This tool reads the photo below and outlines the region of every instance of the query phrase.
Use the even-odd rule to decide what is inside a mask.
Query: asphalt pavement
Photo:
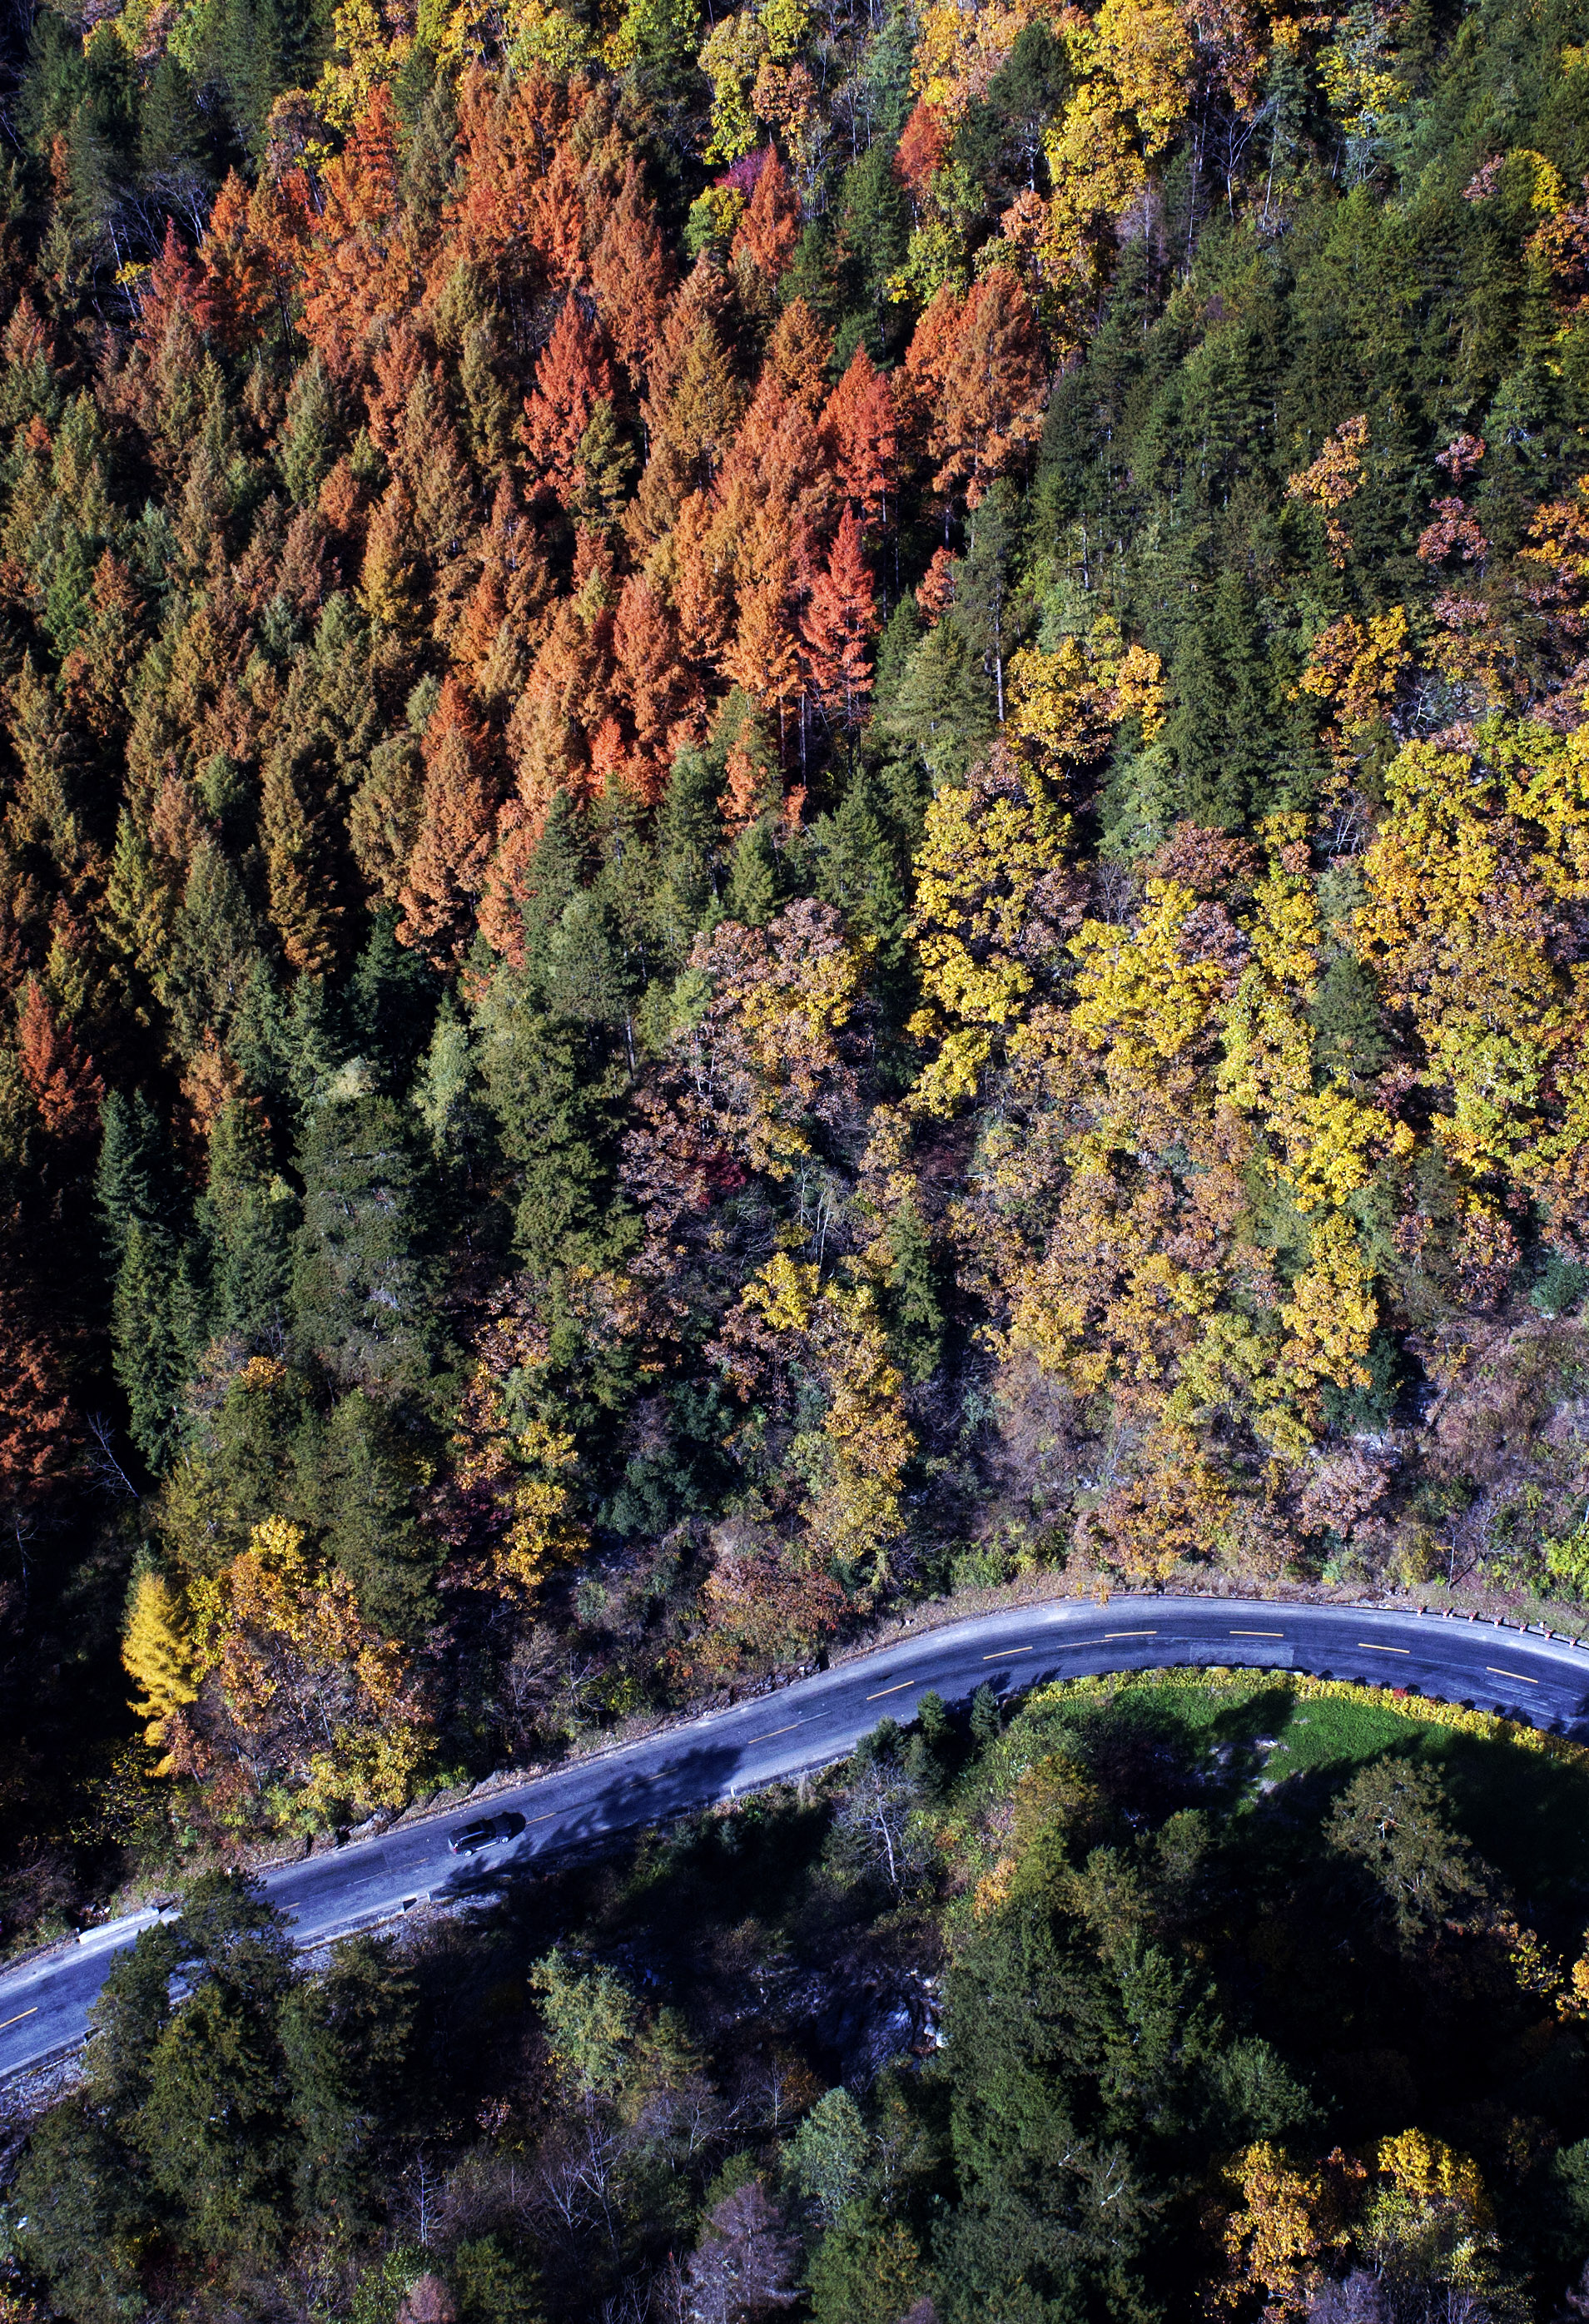
[[[961,1703],[984,1683],[1011,1696],[1049,1679],[1192,1664],[1286,1669],[1409,1689],[1589,1739],[1589,1643],[1440,1613],[1155,1595],[1033,1603],[919,1633],[771,1692],[483,1799],[266,1873],[263,1885],[304,1947],[393,1920],[420,1903],[485,1899],[540,1855],[653,1823],[810,1770],[840,1757],[885,1716],[908,1724],[926,1691]],[[158,1916],[149,1912],[108,1923],[0,1976],[0,2080],[39,2064],[83,2040],[91,2006],[115,1956]],[[510,1835],[467,1857],[451,1852],[448,1835],[476,1815],[507,1820]]]

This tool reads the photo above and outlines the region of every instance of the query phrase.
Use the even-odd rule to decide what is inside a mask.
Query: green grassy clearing
[[[1358,1766],[1388,1752],[1401,1752],[1437,1767],[1450,1793],[1455,1821],[1520,1897],[1559,1905],[1589,1895],[1589,1771],[1555,1762],[1510,1745],[1420,1723],[1385,1703],[1299,1697],[1285,1681],[1266,1673],[1208,1687],[1187,1685],[1171,1676],[1145,1674],[1111,1690],[1070,1695],[1041,1691],[1012,1724],[1010,1738],[1038,1742],[1049,1729],[1095,1719],[1104,1709],[1180,1742],[1211,1775],[1223,1773],[1245,1812],[1283,1803],[1292,1784],[1298,1800],[1326,1802]]]

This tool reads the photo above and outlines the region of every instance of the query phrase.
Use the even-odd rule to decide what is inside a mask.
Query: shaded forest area
[[[82,2088],[35,2126],[0,2223],[26,2271],[6,2314],[32,2324],[51,2308],[80,2324],[146,2315],[381,2324],[746,2324],[784,2314],[822,2324],[1512,2324],[1582,2315],[1589,2251],[1589,1979],[1584,1767],[1233,1674],[1225,1681],[1045,1691],[1005,1726],[990,1689],[955,1723],[931,1696],[910,1735],[888,1726],[813,1789],[773,1792],[682,1825],[606,1862],[545,1872],[401,1942],[356,1939],[305,1976],[269,1907],[236,1876],[204,1875],[180,1924],[146,1932],[111,1971]]]
[[[100,0],[38,9],[5,102],[0,838],[0,1561],[6,1631],[0,1940],[25,1943],[124,1877],[327,1829],[771,1665],[805,1659],[891,1602],[1047,1569],[1074,1582],[1477,1582],[1589,1595],[1581,1298],[1589,1281],[1589,64],[1584,7],[1103,0],[1098,6],[582,5]]]

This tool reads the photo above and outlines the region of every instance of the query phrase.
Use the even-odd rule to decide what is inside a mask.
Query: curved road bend
[[[1012,1694],[1047,1679],[1184,1665],[1228,1665],[1299,1671],[1417,1690],[1589,1738],[1589,1646],[1465,1618],[1333,1606],[1143,1596],[1030,1604],[925,1632],[752,1701],[489,1797],[472,1812],[522,1816],[514,1837],[462,1859],[448,1852],[448,1832],[472,1813],[469,1806],[267,1873],[263,1885],[306,1946],[390,1918],[427,1897],[459,1901],[493,1895],[504,1874],[549,1850],[670,1818],[739,1791],[794,1776],[843,1756],[884,1716],[908,1723],[923,1692],[963,1702],[984,1682]],[[90,2006],[115,1957],[156,1916],[145,1912],[91,1932],[75,1946],[0,1976],[0,2080],[81,2041]]]

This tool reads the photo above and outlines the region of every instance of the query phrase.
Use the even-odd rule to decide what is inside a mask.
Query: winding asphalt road
[[[265,1874],[263,1885],[304,1947],[393,1919],[423,1900],[460,1902],[494,1895],[504,1875],[550,1851],[661,1821],[832,1762],[886,1716],[908,1724],[924,1692],[963,1702],[984,1682],[1011,1695],[1046,1679],[1185,1665],[1215,1665],[1295,1670],[1416,1690],[1589,1739],[1589,1646],[1537,1630],[1431,1613],[1159,1595],[1030,1604],[922,1633],[739,1705],[455,1810]],[[86,2034],[89,2009],[116,1954],[159,1916],[147,1912],[106,1924],[0,1977],[0,2081],[76,2045]],[[467,1858],[449,1852],[448,1833],[476,1814],[513,1818],[513,1836]]]

